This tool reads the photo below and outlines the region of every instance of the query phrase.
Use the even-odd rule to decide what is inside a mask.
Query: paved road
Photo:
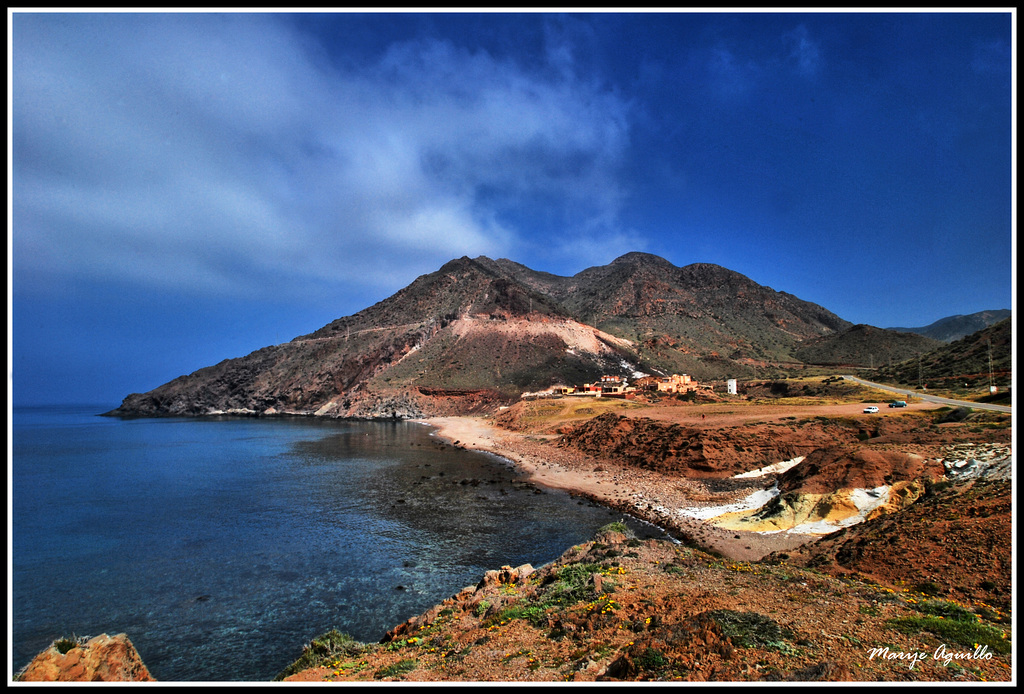
[[[851,375],[844,375],[843,378],[864,385],[920,399],[926,401],[947,405],[971,407],[970,408],[1012,413],[1012,409],[1010,406],[954,400],[926,394],[916,390],[901,389],[891,386],[867,381]]]

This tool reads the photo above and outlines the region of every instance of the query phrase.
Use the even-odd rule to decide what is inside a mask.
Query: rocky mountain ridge
[[[822,307],[759,284],[724,267],[700,263],[678,268],[661,257],[631,252],[608,264],[565,277],[535,271],[507,259],[458,258],[419,278],[390,297],[351,316],[342,317],[313,332],[185,375],[146,393],[130,394],[111,416],[287,415],[291,414],[362,418],[403,418],[479,411],[482,402],[507,405],[523,392],[540,390],[559,383],[581,384],[611,373],[633,378],[642,373],[688,373],[702,380],[729,378],[753,368],[802,367],[805,360],[828,363],[822,352],[841,352],[840,343],[827,342],[855,327]],[[805,345],[818,345],[804,356]]]

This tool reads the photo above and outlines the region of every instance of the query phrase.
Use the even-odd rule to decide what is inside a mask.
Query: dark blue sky
[[[1013,307],[1011,13],[757,13],[117,14],[9,12],[12,37],[9,255],[14,403],[92,402],[112,405],[195,369],[315,330],[335,318],[357,312],[460,255],[510,258],[538,270],[567,276],[635,250],[657,253],[677,265],[714,262],[776,289],[819,304],[850,321],[883,327],[924,325],[950,315]]]

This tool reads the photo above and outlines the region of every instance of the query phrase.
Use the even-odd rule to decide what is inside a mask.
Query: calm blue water
[[[368,643],[379,640],[388,629],[478,581],[488,568],[550,561],[621,514],[556,492],[536,493],[497,457],[442,446],[428,427],[410,422],[380,423],[284,419],[115,419],[95,416],[112,406],[15,409],[13,416],[13,666],[17,670],[58,636],[127,633],[156,679],[167,681],[268,681],[300,655],[304,643],[334,627]],[[656,535],[650,527],[633,524],[639,535]]]

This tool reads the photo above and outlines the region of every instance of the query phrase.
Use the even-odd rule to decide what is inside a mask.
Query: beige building
[[[659,378],[657,384],[657,389],[660,392],[677,393],[684,393],[694,391],[698,389],[698,385],[697,381],[686,374],[674,374],[670,376]]]

